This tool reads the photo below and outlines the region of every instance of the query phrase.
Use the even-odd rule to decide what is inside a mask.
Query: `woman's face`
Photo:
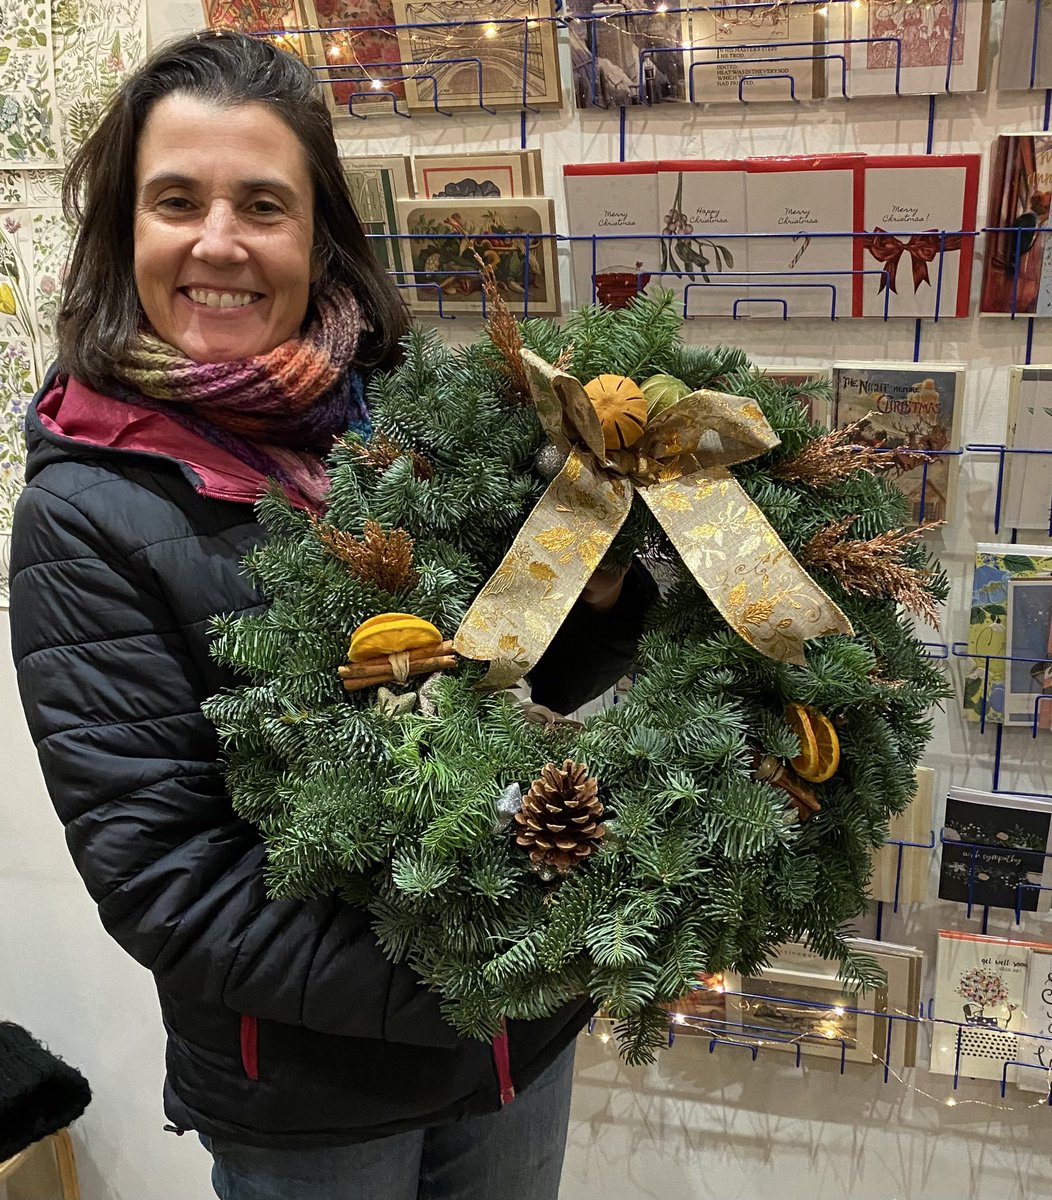
[[[261,104],[247,104],[229,109],[177,92],[155,103],[141,133],[137,156],[134,232],[134,275],[140,301],[149,324],[160,337],[197,362],[222,362],[265,353],[298,334],[306,313],[312,272],[313,188],[304,149],[290,127]]]

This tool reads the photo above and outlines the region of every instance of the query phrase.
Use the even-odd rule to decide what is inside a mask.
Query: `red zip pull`
[[[493,1040],[493,1054],[500,1091],[500,1100],[502,1107],[512,1101],[516,1095],[510,1068],[510,1058],[509,1037],[507,1029],[506,1019],[502,1016],[500,1030]]]

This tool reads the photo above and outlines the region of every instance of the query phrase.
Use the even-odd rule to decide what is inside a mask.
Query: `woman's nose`
[[[216,203],[210,206],[202,217],[191,255],[200,260],[217,264],[239,263],[247,259],[248,253],[236,213],[232,211],[229,205]]]

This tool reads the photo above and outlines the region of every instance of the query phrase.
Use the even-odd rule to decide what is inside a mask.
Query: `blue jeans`
[[[572,1043],[533,1084],[499,1112],[353,1145],[301,1150],[264,1149],[207,1138],[200,1139],[213,1156],[212,1183],[219,1200],[557,1200],[568,1124],[575,1047]]]

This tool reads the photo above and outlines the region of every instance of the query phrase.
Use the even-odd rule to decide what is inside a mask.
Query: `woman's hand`
[[[614,570],[601,568],[594,571],[581,593],[581,599],[592,611],[603,612],[614,607],[620,596],[624,580],[628,570],[628,566]]]

